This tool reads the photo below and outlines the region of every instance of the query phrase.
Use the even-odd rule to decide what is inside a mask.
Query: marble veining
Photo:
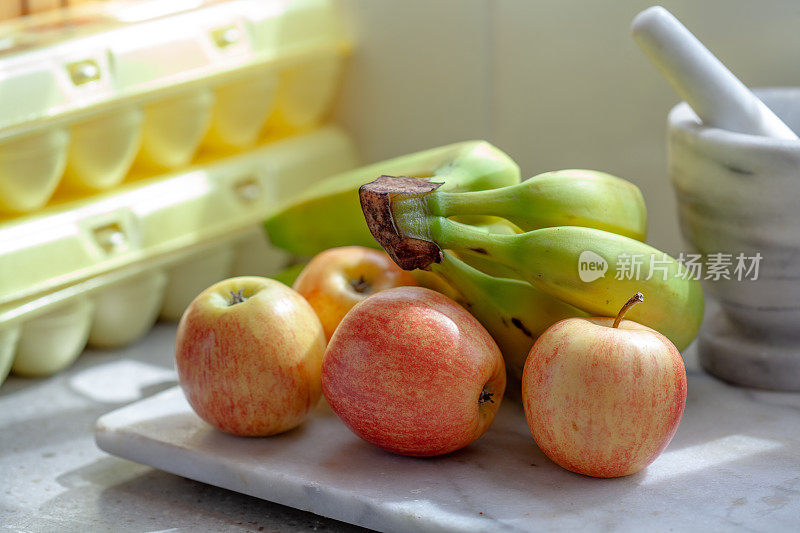
[[[688,366],[689,392],[684,419],[672,443],[657,461],[640,474],[613,480],[594,479],[570,473],[553,464],[538,450],[529,434],[520,405],[506,400],[496,421],[484,437],[467,448],[440,458],[419,459],[395,456],[360,441],[323,404],[302,427],[274,438],[250,439],[232,437],[212,429],[194,415],[177,387],[103,416],[96,425],[97,445],[110,453],[186,477],[381,531],[522,531],[563,529],[668,530],[717,530],[735,528],[762,531],[795,530],[800,511],[800,394],[757,391],[732,387],[697,370],[693,349]]]

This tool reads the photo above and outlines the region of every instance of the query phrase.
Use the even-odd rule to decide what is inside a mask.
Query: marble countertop
[[[175,385],[171,349],[174,333],[173,325],[159,325],[140,343],[118,352],[87,352],[71,370],[43,381],[12,378],[0,389],[0,469],[8,483],[0,495],[0,529],[28,531],[76,531],[113,529],[117,531],[208,530],[305,531],[311,529],[343,531],[358,529],[353,526],[189,480],[110,456],[95,447],[91,430],[97,416]],[[662,457],[642,473],[618,480],[594,480],[563,471],[548,461],[531,442],[526,453],[541,474],[530,478],[530,472],[504,476],[510,490],[525,493],[524,479],[539,479],[530,486],[532,520],[513,521],[518,508],[491,523],[499,529],[595,529],[650,530],[685,529],[768,531],[795,530],[800,516],[800,394],[756,391],[729,386],[700,371],[692,347],[685,353],[689,382],[686,414],[673,442]],[[484,490],[472,482],[459,488],[465,501],[502,502],[504,494]],[[433,487],[409,487],[409,497],[424,500],[426,491],[444,490]],[[480,463],[483,449],[463,451]],[[486,446],[492,443],[491,431],[474,446]],[[529,438],[522,434],[514,436],[521,442]],[[451,506],[464,514],[456,501]]]
[[[175,325],[159,323],[143,341],[124,349],[109,352],[89,350],[67,371],[46,379],[24,379],[12,376],[0,388],[0,474],[4,487],[0,488],[0,531],[45,532],[112,531],[116,533],[170,531],[259,531],[289,533],[314,530],[344,532],[364,530],[337,521],[190,480],[108,455],[95,446],[92,427],[100,415],[173,386],[176,382],[172,359]]]

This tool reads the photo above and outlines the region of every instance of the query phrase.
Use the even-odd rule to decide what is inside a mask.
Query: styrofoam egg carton
[[[95,277],[47,294],[0,308],[0,385],[12,369],[16,374],[27,377],[40,377],[53,374],[71,365],[88,345],[100,348],[118,348],[134,342],[146,333],[159,317],[176,322],[194,297],[213,283],[234,275],[233,265],[243,259],[235,257],[237,250],[249,250],[255,245],[270,264],[285,260],[285,253],[268,245],[259,225],[241,233],[232,235],[212,244],[174,252],[163,257]],[[268,273],[272,268],[250,264],[247,273],[255,275]]]
[[[21,328],[18,324],[0,328],[0,385],[5,379],[10,371],[15,356]]]
[[[313,128],[322,122],[330,107],[338,85],[344,60],[339,55],[331,53],[305,59],[283,68],[281,72],[281,80],[276,100],[274,116],[267,122],[267,127],[279,132],[288,131],[299,131]]]
[[[242,150],[256,143],[263,129],[283,135],[315,126],[330,104],[340,70],[319,65],[341,64],[351,44],[335,0],[199,0],[190,4],[147,0],[88,5],[0,23],[0,191],[0,217],[8,218],[40,209],[55,195],[60,200],[114,188],[126,178],[135,160],[142,173],[152,175],[184,167],[194,158],[202,144],[219,151]]]
[[[144,336],[159,318],[171,321],[179,320],[184,310],[201,291],[216,282],[233,275],[237,250],[249,249],[251,244],[268,249],[268,264],[287,260],[285,252],[269,246],[259,226],[224,237],[211,243],[169,253],[164,256],[95,277],[18,304],[0,308],[0,332],[0,384],[10,370],[24,377],[40,377],[53,374],[71,365],[87,346],[104,349],[124,347]],[[267,275],[271,268],[252,264],[248,271],[249,275]],[[250,241],[257,230],[259,243]]]
[[[22,376],[31,377],[45,376],[57,372],[70,365],[85,347],[90,331],[93,314],[93,303],[87,298],[76,298],[71,301],[53,308],[44,314],[32,318],[21,325],[12,371]]]
[[[30,299],[13,309],[9,306],[0,309],[0,385],[13,367],[15,374],[28,377],[39,377],[53,374],[71,365],[79,356],[87,345],[99,348],[119,348],[136,341],[144,335],[157,320],[178,321],[185,309],[200,292],[218,281],[234,276],[247,275],[265,275],[284,267],[291,258],[284,252],[268,244],[260,223],[250,228],[212,243],[169,254],[165,257],[92,278],[38,298]]]
[[[215,102],[210,127],[205,142],[208,146],[218,149],[234,149],[249,146],[256,142],[275,107],[276,96],[280,78],[276,69],[266,69],[262,72],[251,73],[235,80],[217,85],[214,90]]]
[[[69,133],[61,127],[32,131],[0,142],[0,212],[28,212],[42,208],[50,198],[58,185],[66,165],[69,140]]]
[[[167,280],[167,274],[159,269],[146,269],[141,273],[111,285],[100,291],[94,299],[94,312],[89,337],[89,345],[101,348],[114,348],[128,344],[143,336],[152,326],[159,313]]]
[[[129,344],[145,334],[159,316],[175,321],[198,293],[218,280],[235,275],[265,275],[279,268],[288,256],[268,245],[260,223],[276,202],[322,178],[358,166],[352,141],[338,128],[329,127],[266,144],[240,154],[211,157],[186,170],[128,184],[116,191],[53,206],[36,214],[0,223],[0,375],[13,358],[13,370],[22,375],[48,375],[70,365],[87,344],[108,349]]]
[[[202,88],[176,94],[145,106],[145,116],[142,147],[140,153],[140,160],[144,165],[161,169],[171,169],[183,167],[191,161],[210,125],[214,99],[213,91]]]
[[[73,122],[70,127],[70,139],[64,183],[68,188],[92,192],[111,188],[119,184],[125,177],[141,145],[143,113],[138,106],[130,105],[120,107]]]
[[[45,292],[149,257],[167,250],[190,246],[261,221],[275,202],[317,179],[354,166],[356,159],[352,141],[336,127],[327,128],[269,143],[238,154],[205,158],[187,169],[129,183],[116,190],[56,205],[35,214],[0,222],[0,305]]]
[[[95,0],[2,0],[0,3],[0,20],[23,16],[34,13],[56,9],[67,6],[73,6]]]

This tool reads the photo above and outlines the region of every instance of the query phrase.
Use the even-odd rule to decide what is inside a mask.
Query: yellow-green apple
[[[176,364],[179,382],[190,405],[201,418],[222,431],[242,436],[266,436],[282,432],[299,425],[319,400],[321,393],[321,362],[325,347],[324,333],[320,321],[309,304],[295,291],[277,281],[258,277],[239,277],[222,281],[210,287],[197,296],[184,312],[178,327],[176,342]]]
[[[316,255],[303,270],[293,284],[293,288],[305,297],[313,307],[322,322],[327,339],[330,339],[342,319],[353,306],[378,291],[400,286],[413,286],[417,284],[412,274],[399,268],[385,252],[358,246],[347,246],[326,250]]]
[[[673,437],[681,420],[686,400],[686,374],[680,353],[665,336],[643,325],[622,319],[628,308],[644,299],[638,292],[624,306],[616,318],[571,318],[555,323],[537,339],[525,363],[522,382],[523,405],[530,430],[537,444],[550,459],[570,471],[597,477],[617,477],[636,473],[656,459]]]
[[[323,393],[332,409],[352,431],[365,440],[391,452],[414,456],[431,456],[451,452],[470,444],[486,431],[498,410],[505,389],[506,379],[503,357],[493,339],[475,318],[451,299],[434,291],[419,287],[400,287],[379,292],[356,305],[345,317],[333,336],[323,358],[322,381]]]

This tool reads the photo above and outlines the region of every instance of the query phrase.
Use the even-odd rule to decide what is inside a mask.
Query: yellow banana
[[[358,187],[386,172],[413,177],[428,177],[431,182],[442,182],[441,188],[445,191],[471,191],[510,185],[520,181],[519,168],[506,154],[485,141],[470,141],[437,148],[393,159],[341,174],[322,181],[302,195],[281,206],[266,219],[265,228],[273,245],[298,255],[310,256],[332,247],[351,245],[377,247],[364,221],[359,203]]]
[[[522,233],[523,230],[506,219],[497,216],[483,215],[464,215],[452,217],[455,221],[470,225],[485,232],[490,233],[511,234]]]

